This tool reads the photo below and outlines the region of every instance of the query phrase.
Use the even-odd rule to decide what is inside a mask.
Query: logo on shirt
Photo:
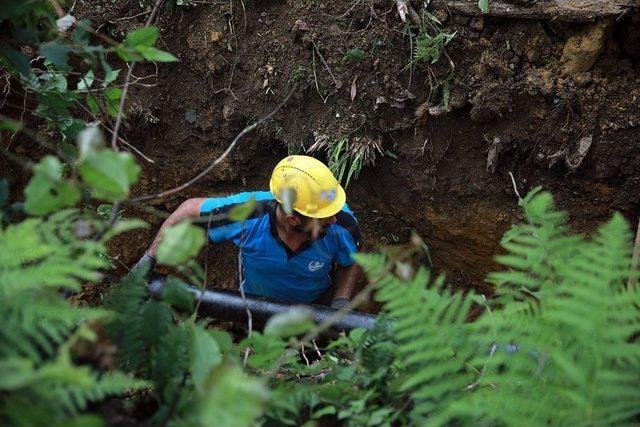
[[[315,272],[321,269],[325,264],[324,262],[313,260],[315,261],[311,261],[308,266],[308,270],[312,272]]]

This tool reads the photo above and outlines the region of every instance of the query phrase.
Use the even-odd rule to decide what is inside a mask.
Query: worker
[[[347,207],[345,192],[327,166],[317,159],[308,156],[296,155],[287,157],[276,165],[270,180],[270,191],[245,192],[225,197],[187,199],[164,222],[153,242],[134,269],[153,269],[157,247],[166,228],[186,219],[201,218],[200,223],[207,227],[209,238],[216,243],[231,240],[240,248],[241,270],[241,287],[245,294],[267,297],[289,302],[329,304],[338,310],[349,303],[362,272],[352,257],[362,246],[360,231],[354,213]],[[249,202],[253,198],[255,202],[253,211],[245,221],[231,222],[225,214],[238,205]]]

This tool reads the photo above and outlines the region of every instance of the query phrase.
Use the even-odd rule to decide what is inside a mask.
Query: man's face
[[[336,222],[337,220],[335,215],[325,218],[312,218],[300,215],[295,215],[296,222],[293,228],[297,231],[306,233],[311,235],[312,238],[315,239],[323,233],[325,232],[327,226]]]

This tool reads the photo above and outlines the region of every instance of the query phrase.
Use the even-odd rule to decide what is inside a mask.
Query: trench
[[[240,130],[275,107],[294,82],[298,85],[288,105],[263,127],[245,138],[221,166],[181,194],[152,202],[152,206],[171,212],[183,199],[267,188],[272,167],[292,149],[309,148],[320,133],[334,140],[345,136],[380,141],[382,150],[347,187],[348,202],[358,217],[367,249],[406,244],[414,231],[426,241],[433,270],[445,274],[453,287],[491,294],[485,275],[499,267],[493,258],[500,251],[499,240],[512,223],[523,219],[509,174],[513,175],[521,195],[540,185],[553,193],[558,207],[568,212],[572,228],[588,234],[618,210],[634,223],[640,213],[640,144],[640,79],[638,41],[640,25],[637,13],[619,19],[582,23],[459,16],[435,9],[445,31],[456,32],[447,50],[456,68],[449,87],[451,111],[438,115],[424,114],[425,107],[437,106],[443,98],[433,97],[431,79],[449,75],[447,61],[407,68],[411,47],[405,28],[386,2],[374,1],[369,9],[342,0],[326,4],[289,1],[252,3],[231,29],[224,4],[180,9],[161,17],[162,41],[182,62],[159,69],[153,88],[132,88],[126,137],[156,163],[142,163],[145,172],[134,190],[135,195],[148,194],[183,183],[217,157]],[[209,282],[223,288],[235,288],[235,249],[226,244],[209,246],[201,258],[214,263]],[[111,251],[125,264],[132,264],[150,240],[161,220],[131,209],[153,224],[149,230],[112,242]],[[566,159],[575,154],[581,138],[591,137],[591,147],[576,169]],[[574,45],[594,61],[590,64],[575,64],[568,53]],[[345,60],[347,50],[356,47],[366,52],[361,61]],[[155,74],[153,66],[140,66],[140,76]],[[113,33],[129,27],[114,24]],[[326,68],[320,61],[315,49],[321,52]],[[316,156],[326,160],[326,153],[316,152]]]

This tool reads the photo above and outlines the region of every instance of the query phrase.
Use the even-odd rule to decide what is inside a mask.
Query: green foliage
[[[366,52],[359,48],[354,48],[347,50],[347,51],[344,57],[344,60],[352,62],[356,61],[360,61],[366,58]]]
[[[551,422],[560,425],[617,425],[629,423],[640,411],[640,394],[637,385],[640,375],[640,346],[631,337],[638,332],[640,288],[628,285],[631,251],[631,236],[628,225],[618,213],[589,240],[568,234],[564,216],[554,210],[551,195],[535,190],[522,201],[529,223],[514,227],[504,238],[502,244],[508,254],[499,259],[510,270],[489,276],[506,305],[493,322],[478,322],[479,331],[493,329],[501,342],[517,342],[520,351],[511,357],[499,352],[492,357],[477,358],[487,367],[481,385],[498,384],[498,389],[479,394],[474,402],[480,408],[480,399],[488,414],[498,422],[539,424]]]
[[[109,312],[99,309],[71,307],[60,295],[59,288],[78,290],[81,282],[99,279],[98,269],[109,266],[101,255],[104,250],[104,240],[87,240],[86,231],[99,230],[99,224],[90,222],[74,211],[60,211],[46,220],[34,218],[0,229],[0,315],[4,321],[0,324],[0,394],[4,395],[0,402],[0,419],[3,425],[41,425],[44,420],[55,425],[81,420],[88,422],[87,417],[76,417],[79,411],[85,410],[89,402],[103,400],[107,395],[120,394],[131,388],[145,387],[146,383],[118,373],[99,374],[88,367],[74,364],[72,358],[73,345],[80,341],[95,341],[95,335],[86,322],[107,318]]]
[[[434,64],[439,61],[446,45],[455,37],[455,33],[438,32],[437,34],[431,35],[426,29],[422,29],[416,39],[413,54],[413,62],[417,63],[422,62],[426,62],[430,64]]]
[[[237,205],[232,208],[227,215],[227,218],[232,221],[239,222],[246,220],[254,212],[256,205],[256,201],[254,196],[251,196],[247,202]]]
[[[478,0],[478,6],[482,13],[488,13],[490,8],[490,1],[488,0]]]
[[[364,154],[360,152],[354,153],[350,148],[349,143],[349,139],[345,137],[334,143],[327,151],[328,159],[328,166],[338,181],[344,183],[345,188],[348,186],[352,179],[357,179],[361,171],[363,164],[363,160]]]
[[[419,425],[447,425],[451,423],[499,425],[614,425],[630,423],[639,412],[640,393],[636,385],[640,376],[640,346],[630,338],[638,332],[640,288],[628,286],[631,242],[628,226],[618,214],[590,240],[569,234],[564,214],[554,211],[550,194],[534,190],[522,202],[529,223],[516,226],[504,236],[503,245],[507,252],[498,258],[509,270],[491,274],[489,279],[496,284],[501,309],[495,312],[489,309],[474,323],[465,323],[473,297],[450,293],[443,288],[440,278],[425,288],[429,275],[422,269],[409,276],[401,261],[385,255],[360,255],[359,260],[380,285],[377,298],[385,303],[384,310],[392,319],[393,336],[397,343],[395,354],[399,375],[399,390],[408,392],[412,400],[412,419]]]
[[[403,277],[406,267],[383,254],[361,255],[357,259],[369,276],[379,278],[376,299],[384,303],[384,313],[393,320],[391,325],[396,343],[395,356],[400,373],[399,382],[399,391],[409,391],[413,400],[412,417],[416,420],[427,420],[463,397],[465,387],[473,382],[473,372],[467,365],[474,351],[470,337],[472,326],[465,321],[474,298],[471,294],[453,293],[445,288],[442,276],[432,281],[428,271],[422,267],[411,278]],[[396,267],[399,275],[388,273],[392,267]]]
[[[89,153],[79,168],[80,173],[85,183],[90,186],[94,197],[103,200],[114,201],[123,199],[127,197],[129,193],[130,186],[137,181],[141,169],[131,154],[123,152],[116,152],[109,150],[102,150]]]
[[[206,240],[203,229],[188,222],[182,222],[178,224],[168,228],[163,232],[162,239],[157,252],[158,262],[169,265],[179,265],[198,254]]]
[[[63,165],[55,156],[45,156],[38,164],[33,167],[34,175],[25,189],[25,194],[26,198],[24,207],[26,212],[33,215],[44,215],[60,209],[75,205],[80,198],[80,191],[73,181],[63,178]]]

